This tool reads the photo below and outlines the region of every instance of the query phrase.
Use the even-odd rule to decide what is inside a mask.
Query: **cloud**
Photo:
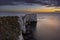
[[[24,4],[25,3],[29,4],[27,3],[31,3],[34,4],[32,3],[36,4],[47,5],[54,5],[59,6],[60,4],[60,0],[0,0],[0,5],[17,5],[23,3]]]

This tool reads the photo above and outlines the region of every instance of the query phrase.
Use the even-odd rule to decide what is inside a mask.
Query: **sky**
[[[44,12],[45,13],[45,12],[56,12],[56,11],[59,11],[60,12],[60,0],[0,0],[0,12],[2,11],[3,12],[3,11],[6,11],[6,12]],[[53,37],[56,38],[57,37],[56,35],[58,34],[54,34],[57,33],[59,26],[58,26],[60,21],[60,15],[59,16],[56,14],[57,16],[55,16],[55,14],[54,15],[52,14],[50,15],[50,14],[40,14],[40,15],[38,13],[39,17],[37,17],[38,19],[37,20],[38,20],[37,30],[36,31],[37,31],[36,33],[41,35],[38,35],[38,40],[41,36],[42,38],[47,38],[48,36],[49,40],[52,38],[53,38]],[[0,16],[7,16],[10,15],[11,16],[11,14],[12,14],[12,17],[13,15],[15,16],[15,15],[17,15],[19,16],[23,14],[15,14],[15,15],[11,13],[9,14],[8,13],[5,14],[5,13],[0,13]],[[42,39],[45,40],[45,39]],[[39,31],[39,30],[41,30]],[[43,35],[45,35],[43,36]],[[8,14],[8,15],[7,14]],[[44,24],[44,25],[43,25]]]
[[[60,0],[0,0],[0,11],[15,12],[53,12],[60,11]]]
[[[59,5],[60,4],[60,0],[0,0],[0,5],[9,5],[7,4],[13,5],[14,3],[12,2],[17,2],[26,3],[34,3],[44,5],[52,5],[50,4]],[[17,3],[18,4],[20,3]],[[15,3],[15,4],[16,4],[16,3]]]

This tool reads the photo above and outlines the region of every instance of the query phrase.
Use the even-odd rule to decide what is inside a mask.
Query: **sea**
[[[37,25],[36,23],[37,27],[36,25],[36,30],[34,34],[34,35],[36,39],[37,40],[60,40],[60,13],[35,13],[37,16]],[[7,12],[0,12],[0,16],[17,16],[22,17],[20,16],[24,16],[28,13],[19,13]],[[21,36],[23,35],[19,36],[20,38],[24,38]],[[24,39],[20,39],[18,40],[22,40]],[[33,24],[32,23],[32,25],[33,25]]]

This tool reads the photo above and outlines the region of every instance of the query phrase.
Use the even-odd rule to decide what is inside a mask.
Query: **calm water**
[[[54,14],[37,14],[37,25],[36,29],[35,36],[37,40],[60,40],[60,14],[58,13]],[[19,14],[15,13],[0,13],[0,16],[17,16],[15,15],[20,16],[24,16],[25,14],[20,13],[22,14],[17,13]]]
[[[37,17],[38,22],[37,20],[37,22],[36,35],[37,40],[60,40],[60,14],[38,14]]]

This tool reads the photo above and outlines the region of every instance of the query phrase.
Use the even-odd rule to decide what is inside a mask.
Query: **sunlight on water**
[[[37,33],[36,37],[37,35],[37,40],[41,40],[39,39],[44,40],[52,40],[57,39],[58,35],[58,32],[59,28],[58,30],[59,26],[59,21],[58,16],[50,16],[52,15],[48,16],[44,15],[45,16],[39,16],[37,20],[38,21],[37,24],[36,33]]]

